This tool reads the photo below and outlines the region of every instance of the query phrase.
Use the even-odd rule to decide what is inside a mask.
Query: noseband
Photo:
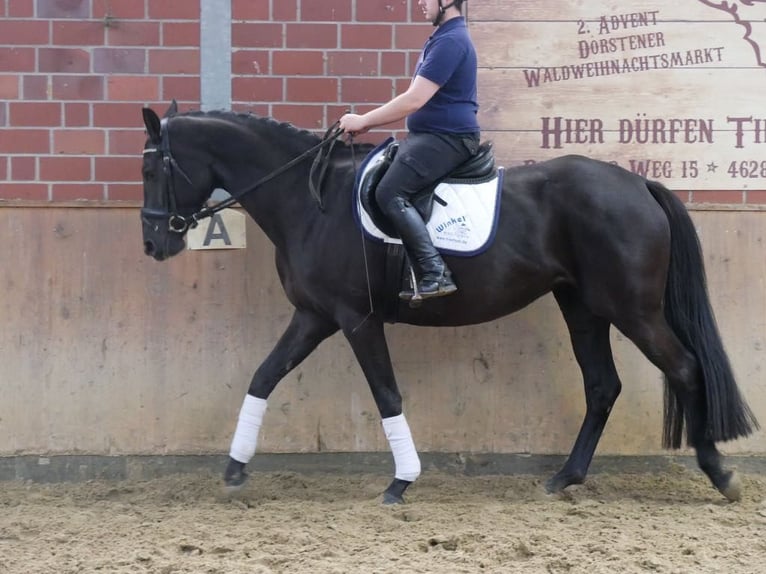
[[[174,171],[180,173],[189,184],[193,185],[190,179],[180,167],[171,154],[169,138],[168,118],[162,118],[161,123],[161,140],[158,148],[145,148],[143,153],[161,153],[166,184],[163,196],[163,204],[161,209],[142,208],[141,212],[143,221],[153,226],[157,231],[160,226],[150,220],[168,220],[168,232],[182,234],[189,229],[195,228],[201,220],[212,216],[216,213],[238,202],[240,198],[283,173],[318,150],[333,142],[344,133],[339,127],[339,121],[335,122],[327,131],[319,143],[307,150],[284,165],[257,181],[251,186],[232,195],[227,199],[211,207],[205,207],[189,216],[185,217],[178,212],[174,182]],[[319,180],[320,184],[325,172],[326,164],[321,169]],[[327,160],[327,155],[320,154],[319,160]],[[319,163],[315,162],[312,173]],[[317,200],[321,206],[321,196]],[[316,192],[312,185],[312,193]]]

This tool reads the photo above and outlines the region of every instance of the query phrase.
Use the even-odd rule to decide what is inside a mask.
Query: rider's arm
[[[394,98],[387,103],[360,116],[350,114],[341,119],[341,127],[352,132],[364,132],[373,128],[399,121],[424,106],[439,89],[439,85],[417,74],[413,80],[407,90]]]
[[[439,85],[417,74],[406,91],[382,106],[363,115],[367,129],[373,128],[398,121],[423,107],[439,89]]]

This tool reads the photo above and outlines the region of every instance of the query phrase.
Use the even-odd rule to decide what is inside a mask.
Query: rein
[[[191,216],[195,228],[200,220],[210,217],[216,213],[238,202],[239,199],[280,175],[299,163],[319,149],[320,153],[317,157],[322,157],[322,148],[329,144],[333,145],[339,136],[343,134],[343,130],[339,129],[339,121],[336,121],[327,131],[321,141],[279,168],[257,181],[251,186],[232,195],[227,199],[209,208],[204,208]],[[321,207],[321,197],[317,198]],[[324,168],[321,175],[324,176]]]
[[[321,187],[325,177],[331,154],[337,140],[337,135],[333,132],[338,129],[339,120],[325,132],[322,141],[325,142],[329,140],[331,142],[329,146],[321,148],[314,159],[309,174],[309,189],[311,194],[317,202],[321,210],[324,211],[324,207],[321,192]],[[352,159],[354,156],[353,137],[351,140],[351,145]],[[316,171],[321,168],[315,185],[314,179]],[[355,160],[354,161],[354,173],[356,173]]]
[[[317,200],[322,209],[322,203],[321,196],[318,190],[326,171],[327,159],[337,138],[344,133],[339,127],[339,121],[335,122],[326,132],[320,142],[277,169],[263,177],[250,186],[234,194],[211,207],[205,207],[190,216],[186,217],[178,213],[173,175],[173,169],[179,172],[189,184],[193,185],[190,179],[177,163],[170,150],[169,133],[167,118],[162,120],[161,127],[161,140],[159,148],[150,148],[144,149],[143,154],[157,152],[162,154],[167,183],[166,188],[167,192],[166,211],[142,208],[143,217],[158,218],[168,216],[168,230],[175,233],[184,233],[189,229],[195,228],[201,220],[208,218],[238,202],[241,198],[290,169],[318,150],[320,151],[312,166],[311,176],[319,164],[323,164],[316,188],[310,179],[310,186],[312,194]],[[330,144],[329,152],[323,153],[321,149]]]

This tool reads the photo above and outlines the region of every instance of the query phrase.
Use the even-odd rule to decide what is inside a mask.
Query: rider
[[[479,146],[480,130],[477,119],[477,58],[462,12],[463,0],[455,0],[445,5],[439,0],[417,0],[425,16],[436,28],[425,44],[416,66],[414,76],[408,89],[385,104],[362,115],[346,114],[340,120],[340,128],[351,134],[364,133],[370,129],[407,118],[408,135],[401,143],[392,163],[377,187],[376,198],[381,209],[396,228],[418,279],[418,291],[423,299],[451,294],[457,290],[450,271],[433,245],[422,217],[409,201],[412,196],[446,175],[477,152]],[[399,296],[404,299],[411,299],[414,292],[404,291]]]

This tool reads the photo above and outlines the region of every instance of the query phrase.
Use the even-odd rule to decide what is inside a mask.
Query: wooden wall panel
[[[679,21],[686,22],[696,18],[713,22],[732,22],[732,16],[722,9],[717,9],[710,5],[722,5],[727,2],[702,0],[683,0],[676,2],[661,3],[656,0],[632,0],[628,2],[612,0],[588,1],[584,0],[540,2],[533,0],[515,0],[511,3],[507,0],[474,0],[466,3],[469,18],[476,21],[551,20],[569,20],[576,21],[580,19],[596,20],[602,16],[609,18],[622,16],[629,18],[633,14],[652,18],[652,12],[658,21]],[[738,5],[739,10],[747,11],[752,8],[740,1],[728,2],[728,5]],[[753,12],[758,13],[757,3]]]
[[[712,121],[716,132],[733,133],[739,126],[751,136],[742,142],[759,154],[766,145],[766,114],[753,98],[752,94],[760,85],[758,77],[739,78],[741,72],[734,70],[718,70],[686,75],[671,92],[667,84],[648,84],[642,87],[640,92],[631,92],[635,77],[619,76],[611,77],[608,88],[595,81],[590,84],[586,93],[582,86],[565,82],[536,89],[522,88],[506,89],[513,73],[504,69],[485,69],[480,72],[479,77],[482,105],[482,121],[489,124],[492,130],[513,129],[541,129],[540,117],[589,118],[602,118],[605,130],[618,131],[620,118],[632,120],[638,117],[650,119],[692,118]],[[725,105],[721,111],[714,112],[690,105],[701,93],[715,98]],[[726,87],[737,82],[743,87],[741,92],[732,91]],[[738,142],[732,138],[721,142],[734,149]],[[614,108],[613,117],[604,118],[603,109]],[[753,117],[749,123],[726,118]],[[756,145],[754,132],[757,125],[759,140]],[[667,78],[679,80],[678,75],[669,73]],[[665,102],[663,107],[658,107],[658,102]]]
[[[766,3],[718,2],[694,0],[673,3],[645,0],[627,4],[612,2],[506,2],[487,0],[472,2],[468,13],[471,30],[479,57],[479,81],[480,121],[485,138],[495,140],[500,160],[508,166],[572,153],[588,155],[630,167],[640,158],[656,160],[665,167],[659,172],[667,186],[682,190],[719,190],[766,189],[766,118],[761,101],[766,89]]]
[[[0,213],[0,325],[0,454],[88,453],[94,454],[226,452],[251,375],[277,341],[292,314],[274,270],[272,246],[248,219],[247,250],[188,251],[162,264],[143,256],[137,208],[1,208]],[[517,314],[485,325],[443,329],[387,326],[392,357],[417,445],[423,451],[567,453],[579,426],[584,406],[581,381],[562,318],[551,296],[545,297]],[[267,452],[384,451],[388,449],[368,387],[344,339],[336,334],[283,381],[270,399],[260,449]],[[743,390],[761,421],[766,423],[766,300],[766,260],[763,256],[766,213],[754,211],[693,212],[705,249],[711,296],[732,363]],[[613,341],[624,388],[605,433],[600,453],[659,454],[662,398],[659,372],[615,331]],[[723,448],[728,452],[766,454],[766,431]]]
[[[472,38],[481,44],[480,66],[494,68],[526,68],[575,65],[606,60],[679,53],[685,63],[688,51],[709,49],[715,51],[701,56],[711,58],[694,64],[694,68],[722,68],[720,59],[726,58],[738,63],[738,68],[753,69],[758,67],[751,44],[742,40],[742,32],[738,26],[724,23],[712,25],[708,22],[684,22],[681,35],[677,30],[678,23],[664,22],[650,27],[617,31],[609,34],[579,33],[581,24],[576,21],[516,21],[512,22],[471,22]],[[677,66],[676,71],[688,70],[689,66]],[[592,30],[598,23],[589,23],[587,29]]]

